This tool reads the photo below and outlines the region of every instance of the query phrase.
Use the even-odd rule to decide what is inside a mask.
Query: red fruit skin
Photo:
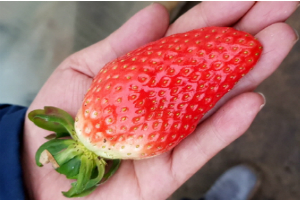
[[[199,121],[216,103],[223,96],[246,74],[254,67],[262,52],[262,45],[250,34],[225,27],[208,27],[184,33],[177,34],[158,40],[131,52],[105,65],[95,78],[89,90],[77,115],[75,124],[76,132],[81,142],[89,149],[101,157],[112,159],[140,159],[155,156],[170,150],[186,137],[194,131]]]

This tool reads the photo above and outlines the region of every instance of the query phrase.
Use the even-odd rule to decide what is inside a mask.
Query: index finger
[[[68,66],[66,67],[70,67],[74,70],[86,75],[90,77],[94,77],[98,72],[105,64],[118,57],[124,54],[150,42],[154,41],[162,37],[165,33],[167,29],[169,22],[169,16],[167,11],[163,5],[155,3],[143,9],[133,16],[127,22],[105,39],[82,50],[74,54],[69,58],[76,65]]]

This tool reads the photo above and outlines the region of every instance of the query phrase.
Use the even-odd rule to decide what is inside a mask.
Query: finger
[[[172,161],[172,165],[171,169],[176,180],[176,182],[183,183],[206,163],[210,159],[217,153],[243,134],[247,130],[264,103],[264,98],[260,95],[256,93],[244,93],[228,102],[210,118],[198,127],[195,132],[183,141],[173,150]]]
[[[236,29],[245,31],[253,35],[257,34],[259,31],[274,23],[280,22],[284,22],[297,8],[299,4],[300,3],[296,1],[294,2],[272,2],[274,1],[266,2],[262,1],[255,4],[247,14],[234,26]]]
[[[254,2],[202,2],[193,8],[183,15],[172,24],[169,28],[166,35],[170,35],[176,33],[183,32],[203,27],[212,26],[229,26],[235,23],[253,6]]]
[[[167,29],[169,22],[169,15],[167,10],[160,4],[154,3],[147,7],[142,10],[129,19],[126,23],[113,33],[105,39],[93,45],[74,54],[69,58],[76,65],[70,66],[74,69],[91,77],[94,77],[103,66],[110,61],[120,56],[145,44],[158,39],[162,37],[165,33]]]

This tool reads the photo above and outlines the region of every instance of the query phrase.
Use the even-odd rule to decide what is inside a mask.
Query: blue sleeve
[[[23,130],[23,126],[26,112],[27,108],[19,106],[3,105],[0,104],[0,200],[24,200],[25,198],[22,175],[21,159],[20,153],[22,142]]]

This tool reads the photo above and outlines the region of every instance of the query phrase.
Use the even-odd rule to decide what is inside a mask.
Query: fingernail
[[[262,105],[260,106],[260,110],[264,107],[266,103],[266,99],[264,95],[265,94],[263,94],[259,92],[257,93],[262,96],[263,100],[264,100]]]
[[[295,44],[299,39],[299,35],[298,31],[294,28],[293,29],[296,35],[296,37]]]

